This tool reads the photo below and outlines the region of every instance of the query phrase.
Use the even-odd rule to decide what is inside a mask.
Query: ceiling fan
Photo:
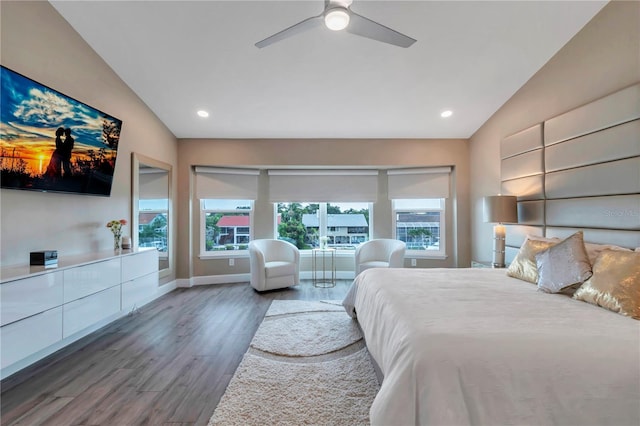
[[[407,48],[417,41],[416,40],[383,25],[371,20],[352,11],[350,7],[353,0],[325,0],[325,7],[323,12],[319,15],[308,18],[256,43],[255,47],[262,48],[310,29],[318,27],[324,23],[326,27],[334,31],[345,30],[350,33],[397,46]]]

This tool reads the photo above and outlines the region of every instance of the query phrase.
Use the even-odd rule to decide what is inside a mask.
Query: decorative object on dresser
[[[493,246],[493,266],[501,268],[505,266],[505,237],[506,231],[503,223],[518,223],[517,208],[517,197],[513,196],[505,196],[499,195],[497,196],[490,196],[484,197],[484,222],[495,223],[493,230],[494,245]]]
[[[119,250],[121,247],[122,227],[128,223],[124,218],[119,220],[112,220],[107,223],[106,227],[110,229],[113,234],[114,240],[114,250]]]
[[[56,266],[58,261],[58,257],[57,250],[44,250],[42,251],[30,252],[30,265],[43,266]]]

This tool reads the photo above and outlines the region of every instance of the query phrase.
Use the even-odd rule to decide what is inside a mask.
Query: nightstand
[[[471,267],[474,268],[494,268],[494,267],[491,261],[472,261],[471,263]],[[500,269],[504,268],[505,267],[501,267]]]

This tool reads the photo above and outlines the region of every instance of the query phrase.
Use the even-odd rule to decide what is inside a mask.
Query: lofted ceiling
[[[52,5],[178,138],[468,138],[564,45],[605,5],[607,1],[353,1],[352,10],[418,40],[412,47],[401,48],[357,36],[320,27],[258,50],[253,44],[289,26],[323,12],[324,0],[288,1],[49,1]],[[452,116],[443,120],[439,114],[446,109],[454,111]],[[211,114],[205,120],[195,113],[202,108]]]

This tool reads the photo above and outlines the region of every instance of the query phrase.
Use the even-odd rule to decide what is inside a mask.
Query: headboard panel
[[[546,233],[547,237],[552,237],[565,238],[580,230],[583,231],[585,241],[600,244],[611,244],[627,248],[640,247],[640,233],[633,231],[613,230],[605,229],[571,228],[564,227],[560,228],[554,227],[546,227]]]
[[[501,143],[501,159],[502,193],[518,195],[518,225],[507,225],[507,233],[505,255],[507,261],[511,260],[524,240],[527,234],[538,235],[542,236],[544,232],[544,200],[543,127],[541,123],[503,139]]]
[[[519,224],[507,227],[506,261],[511,262],[527,234],[564,238],[579,230],[583,230],[586,242],[613,244],[631,248],[640,247],[640,87],[639,83],[558,116],[506,138],[501,142],[502,172],[502,193],[518,196]]]
[[[632,157],[640,155],[640,144],[638,140],[640,133],[640,120],[635,120],[614,127],[560,143],[545,146],[545,152],[546,156],[545,169],[547,173],[586,165]]]
[[[536,225],[541,227],[544,223],[545,207],[544,200],[535,200],[531,201],[518,201],[518,224],[521,225],[530,225],[528,226]]]
[[[508,264],[514,258],[527,235],[543,236],[543,228],[540,226],[512,225],[508,225],[505,241],[506,245],[505,250],[505,258]]]
[[[640,84],[636,84],[546,121],[544,125],[544,136],[545,146],[557,143],[631,121],[640,118]]]
[[[557,226],[602,229],[635,230],[640,229],[640,217],[638,210],[640,203],[640,195],[623,195],[619,196],[613,196],[578,198],[551,200],[546,200],[546,226]]]
[[[510,261],[518,250],[527,234],[544,236],[544,147],[542,123],[536,125],[503,139],[500,145],[502,188],[502,194],[514,194],[518,196],[518,225],[507,225],[507,232],[505,254],[505,260]]]
[[[547,199],[624,194],[632,194],[637,192],[640,180],[640,157],[634,157],[610,162],[595,164],[553,172],[545,174],[545,194]]]

